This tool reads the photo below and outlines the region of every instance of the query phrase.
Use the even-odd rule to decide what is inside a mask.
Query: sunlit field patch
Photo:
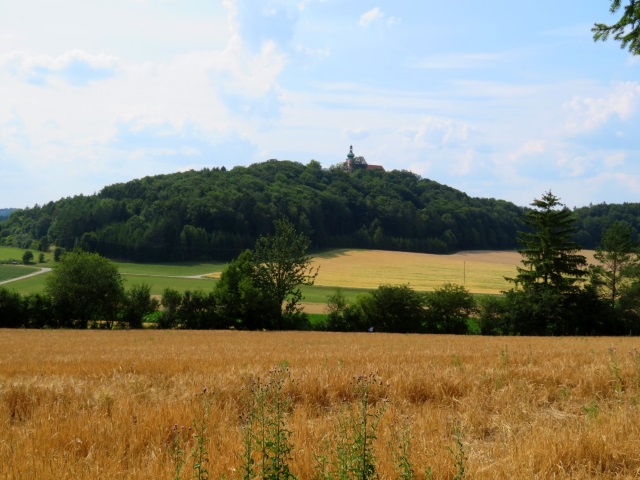
[[[518,478],[635,478],[640,471],[640,369],[636,338],[531,338],[282,332],[105,331],[42,331],[4,330],[0,332],[0,420],[3,432],[0,442],[0,478],[129,478],[173,478],[175,466],[170,453],[171,432],[174,427],[184,432],[188,455],[195,442],[189,429],[198,413],[198,396],[206,386],[211,402],[205,442],[210,478],[237,478],[240,461],[242,412],[241,403],[250,376],[264,378],[275,365],[288,365],[295,382],[291,388],[293,408],[286,418],[293,445],[291,469],[300,479],[311,479],[320,445],[333,445],[339,433],[336,421],[345,403],[353,400],[353,376],[376,373],[386,386],[388,407],[382,415],[376,449],[379,478],[397,478],[389,444],[401,419],[408,419],[411,427],[411,459],[419,479],[430,466],[436,478],[452,478],[458,470],[452,452],[456,452],[456,431],[463,446],[465,473],[473,479]],[[183,470],[183,479],[194,473],[189,463]]]

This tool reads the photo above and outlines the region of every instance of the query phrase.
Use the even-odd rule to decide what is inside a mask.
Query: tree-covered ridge
[[[633,227],[636,231],[640,231],[640,203],[634,203],[612,204],[603,203],[601,204],[591,205],[575,209],[574,213],[576,220],[576,226],[577,230],[576,241],[582,248],[590,249],[594,249],[601,246],[602,238],[603,233],[611,227],[616,222],[624,221]]]
[[[15,212],[0,228],[1,244],[27,248],[43,242],[69,248],[78,245],[106,256],[142,261],[212,258],[228,259],[251,247],[259,236],[272,233],[274,219],[286,218],[311,239],[313,249],[330,248],[370,248],[439,253],[468,249],[509,249],[515,247],[516,232],[522,227],[522,208],[503,200],[472,198],[461,192],[406,171],[375,171],[361,170],[349,173],[337,168],[324,169],[315,161],[304,164],[288,161],[271,160],[246,167],[217,168],[148,177],[106,187],[97,195],[73,197]]]
[[[0,208],[0,221],[2,221],[8,218],[12,212],[16,210],[15,208]]]
[[[511,203],[495,200],[473,199],[460,192],[408,172],[361,171],[349,173],[335,169],[323,170],[316,161],[306,165],[285,161],[269,161],[247,167],[237,167],[231,170],[210,169],[150,177],[104,188],[97,196],[69,198],[16,213],[2,230],[3,242],[20,246],[48,235],[49,241],[68,248],[79,242],[105,255],[140,260],[195,258],[231,258],[254,243],[257,237],[270,232],[274,218],[288,217],[299,230],[311,238],[313,248],[350,247],[398,249],[410,251],[443,252],[469,248],[513,248],[522,210]]]

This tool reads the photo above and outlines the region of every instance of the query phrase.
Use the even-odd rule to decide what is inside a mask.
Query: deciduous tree
[[[276,328],[282,328],[282,316],[294,316],[301,312],[299,304],[303,296],[299,287],[303,285],[313,285],[318,274],[318,268],[311,267],[311,259],[307,252],[311,243],[306,235],[297,232],[291,222],[285,219],[281,219],[274,222],[275,231],[273,235],[263,236],[257,239],[253,254],[253,262],[255,267],[254,278],[256,286],[262,291],[266,298],[272,299],[276,304],[281,306],[279,317],[276,322]]]
[[[115,312],[123,297],[123,280],[116,266],[107,259],[95,253],[91,253],[76,249],[62,254],[58,263],[54,265],[52,274],[46,279],[45,289],[52,299],[54,307],[58,315],[62,315],[64,323],[81,328],[87,328],[89,320],[105,320],[110,323],[115,317]]]

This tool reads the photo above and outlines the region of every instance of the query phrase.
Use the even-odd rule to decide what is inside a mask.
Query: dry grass
[[[463,285],[472,293],[497,294],[512,287],[503,277],[513,277],[516,273],[515,267],[521,265],[522,258],[516,251],[472,251],[446,255],[366,250],[333,250],[324,255],[319,255],[314,258],[314,265],[320,266],[320,272],[315,285],[326,286],[337,286],[357,288],[376,288],[382,284],[409,284],[413,289],[423,291],[432,290],[448,283]],[[593,262],[593,252],[583,251],[589,262]]]
[[[19,331],[0,330],[0,479],[173,478],[173,464],[170,457],[170,428],[184,426],[186,439],[197,408],[196,395],[206,387],[212,392],[208,444],[211,478],[233,477],[240,450],[240,401],[249,375],[264,375],[272,366],[286,360],[298,382],[292,387],[295,409],[290,422],[295,446],[292,470],[302,479],[312,477],[315,456],[323,440],[336,437],[336,416],[343,401],[351,396],[352,376],[376,372],[389,385],[389,408],[382,418],[379,452],[381,478],[395,478],[387,446],[399,417],[409,415],[414,435],[412,460],[422,473],[430,465],[437,478],[452,478],[456,470],[449,448],[455,446],[452,430],[460,424],[469,478],[481,479],[546,478],[634,478],[640,474],[640,373],[629,352],[639,344],[635,338],[499,338],[373,334],[153,331]],[[619,373],[615,370],[610,347],[614,345]]]

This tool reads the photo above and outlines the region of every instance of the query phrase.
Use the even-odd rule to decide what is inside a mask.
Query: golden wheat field
[[[390,444],[403,420],[411,424],[411,461],[419,479],[430,466],[435,478],[453,478],[459,469],[453,454],[462,452],[466,479],[637,478],[640,474],[640,371],[639,340],[630,338],[525,338],[299,332],[91,331],[0,330],[0,479],[174,479],[176,462],[172,458],[172,440],[178,431],[187,457],[181,478],[191,478],[194,471],[188,454],[195,445],[192,423],[201,416],[203,398],[210,407],[203,444],[208,453],[209,478],[240,478],[242,403],[250,377],[265,377],[273,366],[287,364],[294,380],[288,387],[294,404],[286,418],[293,445],[291,470],[300,480],[314,477],[315,455],[329,450],[339,436],[337,416],[353,398],[354,376],[376,373],[384,385],[380,390],[388,405],[381,418],[375,448],[380,479],[397,478]]]
[[[315,284],[321,286],[338,286],[354,288],[376,288],[382,284],[407,284],[415,290],[426,291],[440,287],[445,283],[452,283],[465,286],[471,293],[496,294],[513,287],[504,277],[514,277],[516,273],[516,266],[521,266],[522,255],[515,251],[469,251],[446,255],[370,250],[333,250],[313,257],[313,265],[320,268]],[[593,260],[593,251],[582,251],[591,264]]]

